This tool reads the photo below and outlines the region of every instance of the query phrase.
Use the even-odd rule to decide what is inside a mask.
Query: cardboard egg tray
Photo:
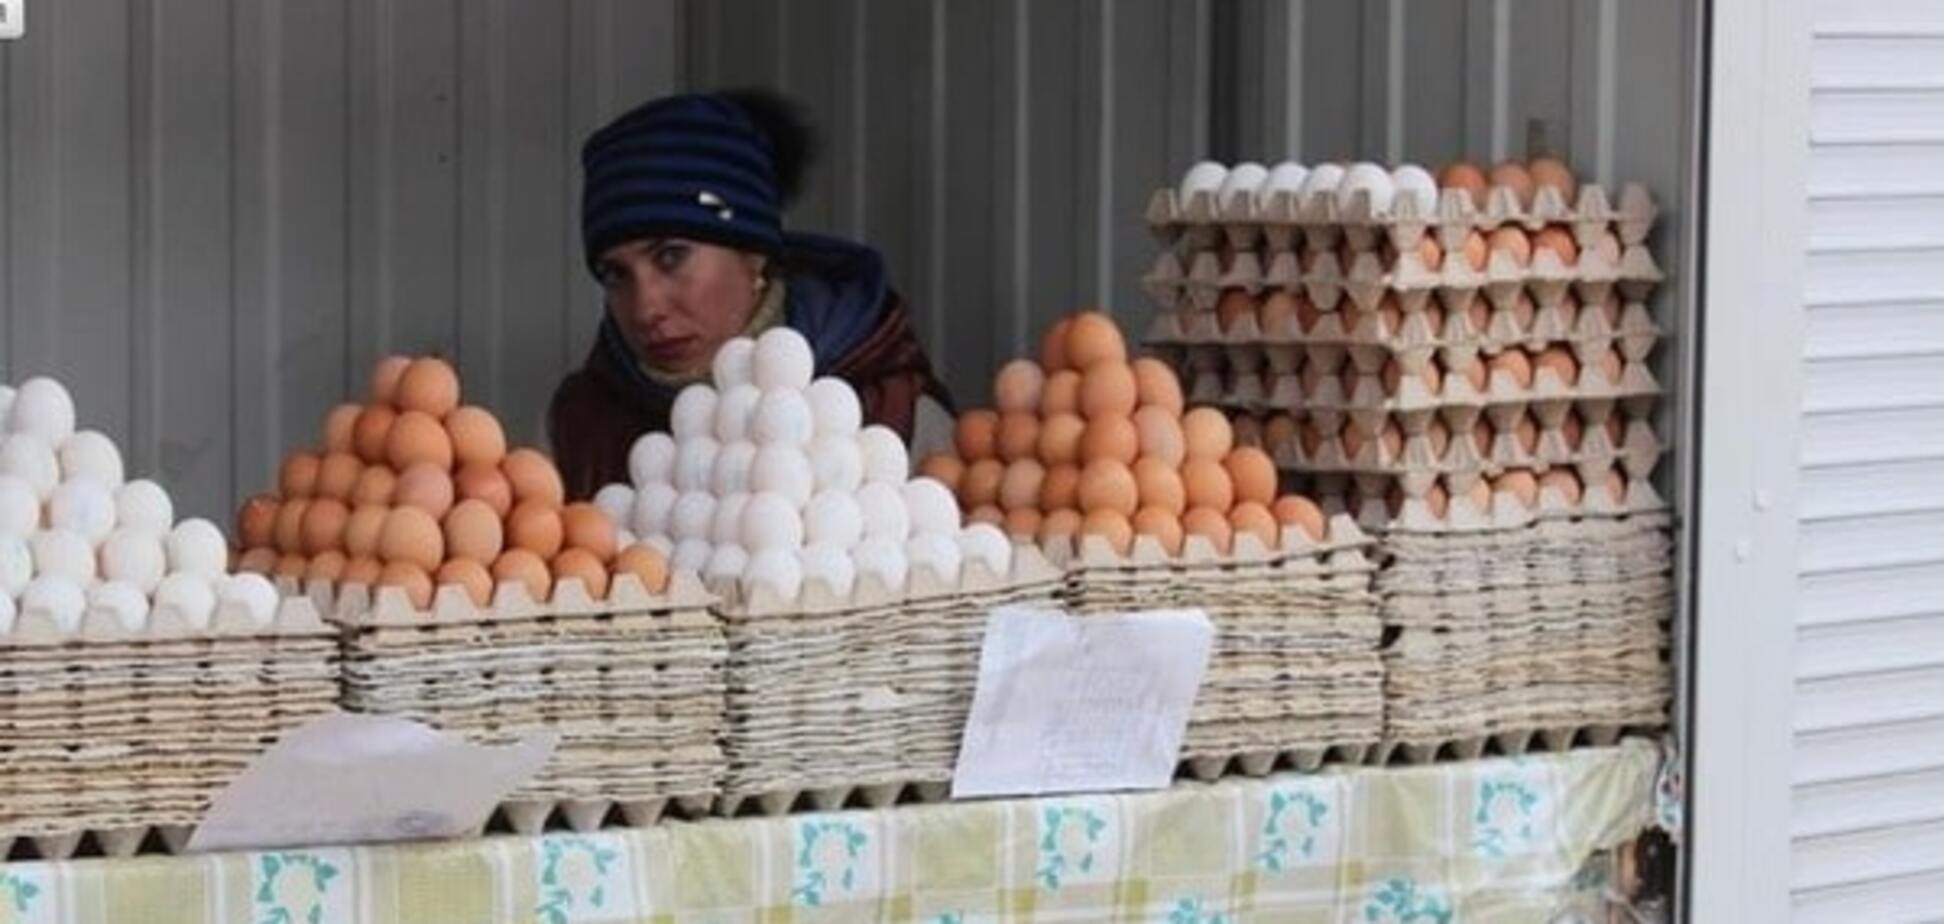
[[[343,629],[343,707],[349,711],[407,717],[483,744],[505,743],[540,728],[562,735],[550,764],[501,804],[500,813],[517,833],[537,833],[556,818],[578,831],[597,828],[614,819],[631,826],[653,825],[673,805],[692,814],[706,810],[721,776],[725,645],[720,623],[707,611],[714,599],[691,575],[677,574],[664,594],[651,594],[631,575],[617,575],[605,600],[594,600],[577,580],[562,581],[547,602],[532,601],[519,583],[500,584],[489,607],[477,608],[459,587],[441,587],[428,610],[416,610],[398,588],[333,587],[321,582],[285,589],[314,599]]]
[[[1331,518],[1323,541],[1313,541],[1301,530],[1285,530],[1277,548],[1266,548],[1251,534],[1238,535],[1229,554],[1222,555],[1202,537],[1189,536],[1180,555],[1171,557],[1148,537],[1139,537],[1129,555],[1118,555],[1100,537],[1086,537],[1078,546],[1053,542],[1044,547],[1049,557],[1068,567],[1061,601],[1078,614],[1196,607],[1206,612],[1217,631],[1209,665],[1183,741],[1184,771],[1203,780],[1231,772],[1258,775],[1286,765],[1309,770],[1328,760],[1359,763],[1381,735],[1381,626],[1371,582],[1376,567],[1368,556],[1372,540],[1347,516]]]
[[[257,626],[238,605],[221,606],[207,626],[196,628],[177,611],[163,607],[141,631],[127,631],[107,612],[85,613],[78,633],[62,632],[44,612],[24,611],[10,632],[0,636],[0,850],[0,859],[27,843],[40,858],[71,857],[86,839],[108,856],[132,855],[155,836],[169,849],[180,849],[218,790],[288,729],[336,708],[338,671],[336,635],[306,600],[285,600],[267,626]]]
[[[823,811],[854,803],[880,806],[911,799],[934,801],[945,796],[974,692],[985,627],[991,609],[1009,604],[1053,605],[1063,574],[1035,550],[1019,547],[1007,576],[994,575],[979,562],[968,562],[957,582],[945,583],[927,569],[915,569],[903,587],[889,588],[870,578],[861,579],[848,596],[838,596],[820,582],[808,582],[798,598],[784,601],[763,587],[747,598],[729,590],[720,611],[729,643],[727,718],[724,749],[728,766],[717,808],[722,814],[786,812],[801,803]]]

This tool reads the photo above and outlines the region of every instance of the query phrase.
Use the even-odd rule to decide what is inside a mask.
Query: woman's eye
[[[651,257],[658,270],[665,273],[671,273],[678,269],[688,256],[689,248],[684,245],[676,244],[669,244],[656,248],[652,253]]]
[[[598,269],[598,280],[603,287],[611,289],[619,286],[625,282],[625,273],[621,268],[610,262],[602,262]]]

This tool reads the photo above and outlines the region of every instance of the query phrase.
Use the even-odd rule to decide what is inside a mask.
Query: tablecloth
[[[1178,786],[1164,792],[1026,799],[670,824],[655,828],[427,844],[0,865],[0,924],[95,924],[99,922],[266,924],[543,922],[549,924],[688,921],[780,923],[871,920],[960,924],[973,922],[1158,921],[1179,924],[1252,921],[1446,924],[1550,919],[1591,855],[1635,837],[1652,823],[1660,749],[1651,742],[1628,740],[1615,747],[1408,768],[1352,768]]]

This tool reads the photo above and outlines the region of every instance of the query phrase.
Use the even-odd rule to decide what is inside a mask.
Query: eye
[[[614,289],[626,283],[627,276],[625,268],[614,261],[608,260],[601,260],[597,267],[597,279],[605,289]]]
[[[686,244],[678,242],[668,242],[657,245],[651,252],[650,258],[659,272],[672,273],[679,269],[691,252],[691,248]]]

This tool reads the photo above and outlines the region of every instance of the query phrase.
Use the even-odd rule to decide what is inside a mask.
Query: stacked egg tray
[[[381,587],[374,598],[366,587],[312,582],[305,590],[343,629],[343,706],[348,711],[411,718],[482,744],[508,743],[536,730],[550,730],[562,736],[552,759],[537,776],[508,797],[499,813],[517,833],[533,833],[558,823],[582,832],[601,827],[615,817],[628,826],[651,826],[672,809],[691,815],[706,813],[721,779],[725,644],[719,622],[707,611],[714,599],[689,575],[676,575],[664,594],[650,594],[633,575],[617,575],[605,600],[593,600],[576,579],[561,580],[547,603],[534,603],[520,583],[502,583],[487,608],[478,608],[456,585],[439,588],[430,610],[416,611],[401,590]]]
[[[1208,667],[1191,713],[1183,747],[1184,773],[1204,781],[1232,772],[1258,776],[1282,766],[1311,770],[1328,760],[1359,764],[1380,740],[1383,722],[1383,665],[1379,653],[1382,634],[1368,536],[1347,515],[1331,518],[1323,541],[1313,541],[1300,529],[1284,529],[1279,547],[1267,548],[1251,533],[1237,534],[1228,555],[1220,555],[1202,536],[1187,537],[1181,556],[1169,557],[1151,538],[1139,537],[1129,556],[1119,556],[1098,537],[1087,537],[1078,549],[1048,544],[1048,554],[1068,567],[1062,602],[1078,614],[1196,607],[1206,612],[1216,631]]]
[[[338,675],[336,635],[306,600],[286,600],[266,627],[256,624],[240,606],[225,603],[205,627],[195,628],[173,606],[159,606],[141,631],[129,631],[108,611],[85,612],[78,632],[63,632],[43,613],[27,609],[0,639],[0,861],[16,851],[55,860],[73,856],[87,840],[105,856],[129,856],[149,845],[179,851],[219,790],[288,729],[335,710]]]
[[[986,621],[992,609],[1010,605],[1054,605],[1063,574],[1032,548],[1016,548],[1008,574],[997,576],[982,561],[967,559],[957,582],[946,583],[926,567],[914,567],[902,588],[888,588],[874,576],[860,576],[848,596],[838,596],[816,579],[807,581],[796,599],[780,599],[760,585],[751,596],[731,596],[721,611],[729,641],[726,747],[728,768],[717,810],[726,816],[752,812],[774,816],[804,806],[821,811],[856,804],[878,807],[905,801],[940,801],[946,796],[975,687]]]

